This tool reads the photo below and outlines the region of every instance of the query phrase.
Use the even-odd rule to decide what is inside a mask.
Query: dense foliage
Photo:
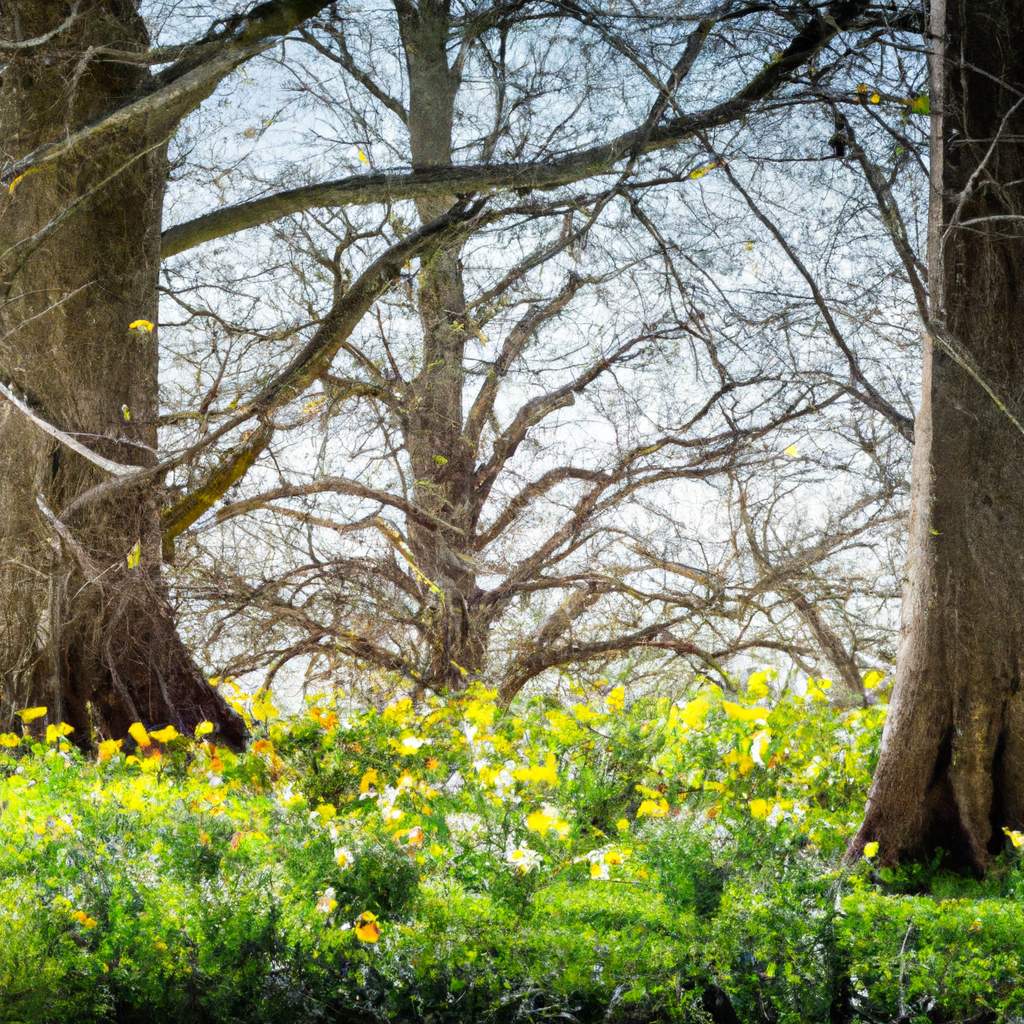
[[[787,689],[761,671],[733,694],[705,681],[687,701],[645,697],[627,705],[622,686],[581,690],[569,706],[541,697],[504,709],[479,685],[458,698],[364,710],[313,702],[301,715],[281,717],[267,699],[244,699],[231,679],[215,681],[247,715],[255,738],[240,756],[218,745],[203,725],[195,738],[133,726],[130,738],[103,742],[96,758],[84,756],[42,708],[23,711],[22,734],[0,734],[0,1022],[375,1020],[440,1022],[722,1020],[769,1021],[1006,1019],[1024,1011],[1023,874],[1010,853],[984,884],[954,880],[936,868],[898,874],[874,865],[872,848],[854,868],[839,867],[845,839],[856,826],[876,753],[886,704],[840,709],[827,699],[827,679]]]

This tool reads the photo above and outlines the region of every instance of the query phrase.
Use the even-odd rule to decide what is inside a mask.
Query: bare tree
[[[720,46],[766,28],[798,49],[831,22],[765,18],[739,4],[688,18],[651,8],[621,16],[595,8],[454,10],[445,4],[400,5],[369,23],[323,19],[301,33],[316,56],[295,75],[304,100],[321,112],[324,136],[346,140],[348,158],[410,160],[412,172],[367,173],[239,204],[167,230],[165,253],[306,209],[301,219],[275,228],[274,265],[289,267],[275,305],[284,315],[267,333],[269,348],[340,299],[362,260],[453,205],[458,189],[485,186],[500,193],[466,233],[425,263],[410,266],[303,401],[271,425],[274,439],[237,497],[199,521],[209,502],[183,497],[168,523],[202,527],[179,554],[191,605],[220,620],[208,650],[214,659],[225,635],[263,639],[234,645],[225,670],[280,669],[293,660],[310,662],[313,679],[336,679],[341,665],[371,666],[425,687],[446,688],[484,670],[510,695],[549,668],[593,664],[598,672],[627,650],[662,652],[714,670],[737,652],[809,651],[824,629],[789,637],[753,616],[738,595],[754,592],[760,572],[724,583],[730,548],[690,536],[683,545],[704,564],[680,575],[680,549],[670,550],[662,509],[678,503],[685,482],[724,483],[735,470],[778,472],[778,431],[849,400],[909,437],[909,402],[887,398],[862,367],[817,285],[811,304],[833,331],[827,374],[784,368],[770,342],[757,352],[748,334],[777,339],[779,319],[754,326],[752,310],[721,309],[720,288],[694,265],[677,233],[681,216],[708,225],[699,197],[680,213],[670,189],[699,193],[708,174],[725,171],[764,223],[774,226],[720,158],[709,152],[706,131],[733,121],[785,62],[787,50],[765,53],[752,76],[701,117],[671,117],[684,147],[648,178],[637,154],[667,146],[664,121],[721,66]],[[205,282],[229,276],[233,250],[201,273],[171,263],[167,294],[193,324],[228,335],[250,355],[254,379],[273,365],[248,344],[250,307],[233,295],[205,313],[192,297]],[[606,99],[605,61],[623,59],[644,136],[628,130],[611,147],[587,144]],[[227,413],[210,402],[247,390],[223,371],[228,353],[218,344],[203,375],[214,391],[185,396],[170,421],[187,427],[191,402],[205,409],[200,431]],[[206,494],[214,477],[239,492],[236,452],[182,483],[186,492]],[[797,85],[792,68],[783,77],[794,94],[778,102],[788,111],[822,88],[823,72]],[[645,51],[658,32],[683,29],[671,61]],[[280,554],[240,565],[235,554],[244,545]],[[582,25],[585,58],[558,33]],[[547,83],[552,66],[574,87],[567,98]],[[690,394],[673,405],[663,381],[675,377]],[[287,457],[287,450],[317,451],[315,468]],[[818,548],[819,562],[850,538],[844,534]],[[305,300],[300,314],[288,306],[297,284]],[[456,147],[480,163],[456,167]],[[592,436],[581,436],[578,416],[589,417]],[[539,56],[514,60],[544,40]],[[851,85],[843,98],[864,106]],[[852,680],[851,654],[841,664]]]
[[[873,45],[917,28],[915,12],[866,2],[696,5],[406,2],[344,15],[327,3],[273,2],[203,26],[193,42],[152,47],[133,5],[94,2],[66,12],[31,3],[3,16],[3,115],[9,125],[0,380],[8,397],[0,409],[2,674],[6,707],[43,700],[79,728],[122,733],[128,720],[191,722],[211,716],[236,740],[240,730],[212,695],[174,630],[173,595],[196,599],[266,654],[235,657],[241,667],[372,665],[422,686],[445,688],[498,665],[508,695],[551,667],[610,660],[629,650],[682,655],[708,667],[737,652],[787,647],[767,618],[748,615],[757,579],[724,581],[721,570],[742,560],[686,529],[698,566],[667,549],[685,516],[664,517],[689,482],[722,481],[778,465],[780,431],[838,409],[868,409],[858,444],[885,423],[910,436],[899,388],[866,369],[824,294],[741,173],[738,140],[753,120],[766,139],[793,110],[865,101],[849,87],[860,56],[845,40]],[[700,191],[715,178],[727,182],[809,285],[815,323],[825,322],[830,356],[808,374],[799,322],[769,314],[750,338],[758,297],[737,306],[690,250],[694,234],[715,235],[720,206]],[[227,121],[204,101],[247,64],[301,116],[325,161],[354,161],[356,174],[317,182],[300,160],[259,167],[202,136]],[[222,238],[262,225],[268,260],[261,266]],[[794,581],[761,546],[749,565],[783,596]],[[167,180],[190,214],[158,237]],[[273,112],[237,134],[260,143],[279,118]],[[165,259],[163,335],[156,331],[159,258]],[[173,593],[160,563],[178,549]],[[156,367],[171,366],[162,411]],[[792,358],[779,360],[770,340],[783,336]]]

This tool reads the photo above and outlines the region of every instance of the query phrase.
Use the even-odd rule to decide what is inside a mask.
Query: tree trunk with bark
[[[53,718],[69,722],[81,744],[100,735],[124,736],[130,722],[172,723],[184,731],[204,719],[214,720],[226,741],[242,742],[242,725],[204,680],[179,638],[161,574],[158,493],[144,488],[71,512],[73,501],[104,478],[103,472],[39,429],[11,403],[0,400],[0,718],[9,722],[14,709],[46,703]],[[110,460],[139,467],[154,464],[157,450],[158,358],[156,333],[128,329],[133,320],[156,321],[161,211],[167,172],[166,141],[174,122],[103,134],[84,153],[64,159],[16,182],[0,202],[0,381],[23,397],[36,414]],[[130,0],[88,0],[65,32],[9,58],[0,83],[0,147],[8,163],[100,117],[146,87],[147,69],[87,57],[91,45],[134,51],[149,46],[144,24]],[[0,4],[0,38],[11,41],[38,38],[63,23],[72,5],[43,0]],[[139,545],[138,565],[128,556]]]
[[[429,655],[422,682],[433,689],[460,689],[468,675],[481,669],[486,646],[485,630],[473,610],[478,588],[470,550],[474,527],[473,486],[476,454],[464,435],[464,355],[471,328],[468,324],[460,242],[442,248],[423,261],[419,276],[418,304],[422,336],[422,367],[407,389],[404,428],[415,480],[416,504],[450,524],[452,529],[435,529],[409,522],[410,547],[419,568],[433,587],[422,625]],[[415,7],[403,1],[396,4],[409,77],[408,131],[414,170],[451,165],[455,99],[459,84],[459,73],[449,65],[447,48],[451,17],[447,0],[425,0]],[[416,203],[421,225],[442,215],[457,202],[454,194],[419,198]]]
[[[1024,140],[1024,1],[1012,0],[936,0],[931,4],[932,60],[932,203],[929,246],[931,321],[925,347],[923,395],[915,430],[908,570],[903,612],[903,633],[892,702],[863,825],[850,846],[849,856],[858,856],[867,841],[879,841],[881,861],[890,863],[943,850],[960,866],[982,871],[1003,842],[1002,828],[1024,826],[1024,524],[1024,439],[1017,412],[1024,404]]]

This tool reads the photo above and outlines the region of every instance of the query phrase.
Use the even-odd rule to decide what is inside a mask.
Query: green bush
[[[1024,917],[1019,901],[1003,899],[936,899],[930,896],[890,895],[861,886],[843,899],[838,927],[839,941],[848,963],[852,991],[860,1013],[868,1020],[891,1014],[908,1022],[1011,1020],[1024,1013]]]
[[[524,1024],[544,1021],[810,1024],[829,1021],[1014,1021],[1023,1013],[1024,929],[1018,922],[1024,876],[1016,852],[1008,853],[983,883],[946,876],[934,865],[876,871],[868,858],[851,871],[838,869],[838,857],[860,814],[885,708],[839,710],[826,701],[827,681],[814,681],[801,693],[772,691],[763,672],[732,694],[704,682],[688,701],[639,700],[627,706],[622,688],[582,692],[565,708],[539,699],[503,709],[480,687],[448,701],[397,701],[382,710],[315,706],[283,721],[265,699],[254,708],[226,683],[254,731],[250,749],[238,755],[216,745],[203,727],[197,739],[132,727],[132,741],[104,743],[98,759],[85,758],[37,709],[20,734],[0,734],[0,1023],[85,1024],[392,1022],[396,1024]]]

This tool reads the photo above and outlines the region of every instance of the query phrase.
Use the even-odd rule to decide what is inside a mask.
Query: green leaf
[[[909,101],[909,105],[911,113],[927,116],[931,114],[930,105],[930,98],[927,93],[923,93]]]

